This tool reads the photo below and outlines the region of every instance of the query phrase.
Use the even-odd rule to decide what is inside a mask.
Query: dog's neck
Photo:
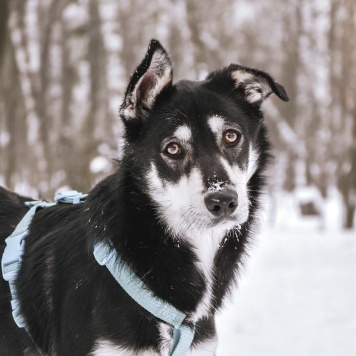
[[[158,220],[156,213],[147,196],[133,185],[129,192],[119,186],[123,183],[118,181],[114,174],[94,189],[88,198],[88,202],[84,210],[91,227],[90,233],[95,240],[110,239],[124,260],[129,263],[137,274],[158,297],[166,300],[180,310],[190,315],[191,320],[196,321],[207,314],[212,308],[214,285],[217,266],[214,261],[216,254],[219,250],[219,245],[224,236],[222,232],[215,234],[209,231],[180,239],[175,236],[170,236],[162,222]],[[102,195],[108,197],[104,205],[96,206],[96,196],[101,198],[97,200],[103,201]],[[113,207],[121,207],[120,210],[113,210]],[[104,227],[101,221],[105,221]],[[124,182],[127,187],[128,182]]]

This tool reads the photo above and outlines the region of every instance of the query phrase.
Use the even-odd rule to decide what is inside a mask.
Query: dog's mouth
[[[223,228],[230,229],[234,227],[235,225],[238,226],[242,225],[243,223],[247,221],[249,213],[249,209],[248,206],[244,207],[240,206],[232,213],[219,214],[218,216],[211,214],[210,210],[208,213],[209,224],[208,222],[209,228],[219,228],[217,227]]]
[[[229,215],[230,216],[225,216],[215,217],[211,219],[209,224],[208,225],[209,228],[220,227],[226,227],[226,229],[230,229],[231,228],[235,225],[239,224],[237,220],[238,220],[236,214],[235,216]]]

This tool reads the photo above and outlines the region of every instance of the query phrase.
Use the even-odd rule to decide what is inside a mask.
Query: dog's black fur
[[[248,182],[250,205],[249,219],[241,227],[238,240],[226,234],[226,241],[217,252],[214,262],[215,278],[210,316],[197,321],[194,346],[215,336],[214,316],[233,283],[248,242],[258,207],[258,199],[265,184],[264,172],[270,156],[270,146],[259,103],[247,103],[241,88],[234,90],[234,83],[228,75],[234,69],[247,68],[234,65],[213,73],[204,82],[193,82],[183,81],[175,85],[168,83],[159,94],[152,108],[143,105],[136,113],[136,121],[121,115],[125,123],[127,143],[123,159],[117,171],[97,185],[90,193],[85,204],[76,205],[62,204],[39,210],[33,219],[17,284],[18,295],[22,311],[34,342],[47,355],[89,355],[97,338],[107,339],[127,349],[137,351],[148,349],[159,351],[160,337],[156,318],[136,304],[123,290],[104,267],[98,265],[92,253],[94,243],[108,238],[124,259],[155,294],[189,315],[195,310],[206,288],[204,277],[196,266],[196,256],[191,246],[183,241],[179,245],[156,215],[157,211],[147,191],[144,178],[148,163],[154,159],[161,166],[163,174],[174,182],[182,172],[172,174],[172,169],[163,165],[158,155],[160,142],[168,133],[165,123],[167,115],[178,108],[183,115],[182,121],[192,120],[191,126],[198,125],[201,117],[215,111],[230,117],[238,115],[241,119],[240,125],[244,126],[259,153],[256,171]],[[0,280],[0,355],[38,354],[26,331],[15,326],[11,313],[9,288],[7,282]],[[0,221],[1,255],[4,249],[4,241],[12,232],[28,209],[23,203],[29,199],[0,188]],[[122,109],[130,105],[130,93],[148,68],[153,52],[161,47],[157,42],[152,42],[147,55],[131,80]],[[271,80],[266,73],[250,69],[271,83],[273,92],[287,100],[283,88]]]

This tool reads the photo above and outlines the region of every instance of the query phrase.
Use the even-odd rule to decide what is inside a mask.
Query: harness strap
[[[169,355],[176,356],[185,356],[190,347],[192,343],[194,336],[195,332],[193,328],[188,325],[183,323],[178,329],[176,328],[173,329],[173,342]]]
[[[18,272],[20,268],[25,245],[25,240],[29,232],[29,227],[37,209],[55,205],[56,204],[42,201],[37,201],[31,202],[24,203],[31,208],[22,219],[13,232],[5,241],[6,245],[1,261],[2,273],[4,279],[9,282],[9,285],[12,299],[11,301],[13,318],[18,327],[22,328],[26,327],[24,319],[20,312],[19,304],[16,293],[15,282]]]
[[[60,192],[55,195],[54,200],[57,203],[62,203],[75,204],[84,203],[86,198],[89,194],[84,194],[76,191],[74,190],[68,190],[70,191]]]
[[[193,327],[183,322],[186,315],[167,302],[157,297],[153,293],[121,258],[115,249],[109,243],[101,242],[94,245],[94,256],[98,263],[103,266],[105,265],[115,279],[128,294],[133,299],[146,310],[156,317],[174,327],[173,334],[173,344],[169,353],[170,356],[181,356],[185,355],[192,343],[195,331]]]
[[[12,314],[15,322],[19,328],[25,328],[26,332],[41,356],[44,355],[42,351],[34,341],[29,331],[24,318],[20,311],[20,307],[16,292],[16,287],[15,283],[21,265],[25,244],[25,240],[29,233],[29,228],[33,218],[38,208],[44,208],[54,206],[57,202],[76,204],[83,203],[87,194],[83,194],[75,191],[70,191],[66,193],[58,193],[55,198],[55,203],[50,203],[43,201],[35,201],[25,202],[25,205],[30,208],[10,236],[5,239],[6,244],[1,261],[1,266],[3,278],[8,281],[11,297]]]

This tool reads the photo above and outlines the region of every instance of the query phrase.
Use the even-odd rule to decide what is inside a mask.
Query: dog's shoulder
[[[31,201],[34,199],[17,194],[6,189],[0,186],[0,236],[1,242],[3,238],[5,238],[10,235],[26,212],[29,210],[24,203],[27,201]]]
[[[0,203],[1,205],[12,204],[22,205],[22,204],[27,201],[31,201],[35,199],[33,199],[29,197],[23,196],[16,193],[10,191],[1,186],[0,187]]]

